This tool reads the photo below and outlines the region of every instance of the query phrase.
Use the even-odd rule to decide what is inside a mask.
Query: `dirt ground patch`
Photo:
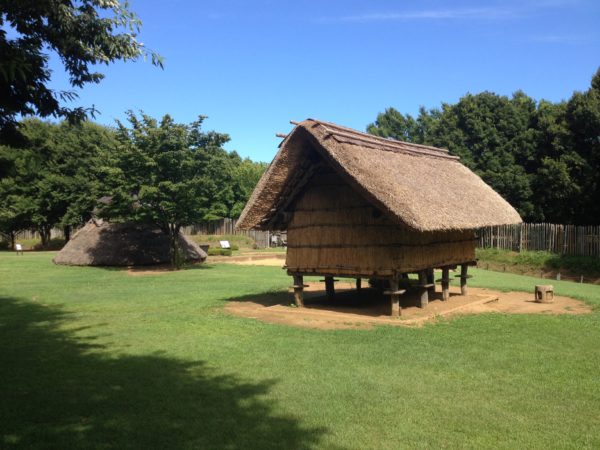
[[[282,267],[285,261],[284,259],[272,257],[270,258],[264,258],[256,260],[243,260],[225,261],[232,264],[241,265],[269,266]]]
[[[229,264],[242,265],[268,266],[283,267],[285,260],[285,253],[254,253],[248,252],[238,256],[233,256],[229,257],[225,256],[209,257],[208,262],[229,263]]]
[[[401,300],[402,314],[399,318],[389,317],[389,299],[372,289],[363,289],[360,293],[353,289],[353,283],[340,281],[336,285],[336,296],[330,302],[325,296],[323,283],[313,282],[306,288],[304,309],[292,307],[292,293],[267,293],[230,302],[225,308],[226,312],[239,316],[257,319],[266,322],[320,329],[369,329],[376,325],[420,326],[427,322],[447,316],[493,312],[516,314],[583,314],[591,312],[591,308],[583,302],[567,297],[555,296],[553,303],[536,303],[532,292],[502,292],[485,289],[470,288],[468,296],[462,296],[458,287],[451,288],[451,295],[449,301],[443,301],[439,290],[427,307],[422,309],[417,307],[417,295],[409,293],[403,295]]]

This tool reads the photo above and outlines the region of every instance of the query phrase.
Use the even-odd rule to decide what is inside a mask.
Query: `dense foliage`
[[[370,133],[384,137],[447,148],[519,210],[525,221],[543,221],[556,223],[595,224],[600,223],[600,68],[587,91],[574,93],[569,100],[557,103],[542,100],[537,102],[519,90],[510,98],[488,92],[464,95],[457,104],[442,104],[441,108],[429,110],[421,108],[417,117],[403,114],[392,108],[378,115],[377,120],[367,128]]]
[[[154,223],[170,237],[172,262],[174,266],[180,267],[178,238],[181,227],[194,224],[203,220],[224,217],[236,213],[246,200],[244,188],[257,182],[254,178],[248,179],[247,172],[251,163],[242,161],[237,154],[229,154],[222,147],[229,139],[228,135],[215,132],[203,132],[201,127],[205,117],[201,116],[198,120],[188,125],[175,123],[169,115],[165,115],[160,122],[142,113],[140,118],[130,111],[128,115],[130,127],[118,123],[117,136],[119,144],[108,169],[108,190],[113,198],[100,212],[105,216],[120,219]],[[245,178],[237,178],[241,173]]]
[[[12,241],[17,233],[25,229],[32,229],[39,232],[44,246],[49,242],[50,230],[54,227],[64,227],[67,238],[71,227],[79,225],[89,219],[103,186],[102,161],[116,142],[113,131],[105,127],[87,122],[80,125],[71,125],[67,123],[53,124],[34,119],[23,121],[21,128],[27,142],[20,148],[0,146],[0,232]]]
[[[50,88],[51,71],[49,67],[49,52],[55,53],[61,61],[73,87],[80,88],[87,84],[100,82],[105,75],[97,71],[99,64],[109,64],[118,60],[135,60],[142,56],[151,56],[153,64],[162,65],[161,57],[147,50],[136,38],[141,23],[137,16],[128,9],[128,5],[117,0],[0,0],[0,96],[0,137],[14,141],[14,126],[19,115],[28,115],[64,117],[72,119],[83,119],[91,110],[83,107],[69,108],[64,103],[78,97],[75,91],[57,92]]]
[[[49,243],[50,231],[53,227],[64,227],[68,239],[69,230],[86,222],[94,212],[119,220],[152,221],[168,233],[184,225],[207,220],[238,216],[266,167],[265,163],[255,163],[223,148],[229,137],[222,133],[201,131],[203,117],[189,125],[176,124],[168,115],[159,122],[143,114],[140,118],[129,112],[130,127],[120,124],[114,129],[87,122],[77,125],[67,123],[55,124],[34,119],[24,120],[21,125],[26,142],[18,148],[0,145],[0,234],[13,244],[18,232],[28,229],[39,231],[44,246]],[[108,205],[98,200],[110,196],[114,201]]]

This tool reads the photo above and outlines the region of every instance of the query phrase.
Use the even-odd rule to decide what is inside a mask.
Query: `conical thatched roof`
[[[273,229],[284,228],[289,217],[286,210],[310,179],[312,167],[319,164],[328,164],[366,199],[376,207],[397,221],[419,231],[474,229],[487,226],[517,223],[523,221],[516,210],[478,176],[459,162],[459,158],[448,154],[447,150],[381,138],[325,122],[309,119],[298,124],[282,143],[279,151],[256,187],[238,222],[240,229]]]
[[[170,262],[170,249],[169,238],[159,229],[150,225],[123,223],[111,223],[91,220],[75,234],[53,260],[56,264],[73,265],[116,266],[133,266],[166,263]],[[180,233],[179,242],[185,260],[201,262],[205,260],[207,255],[197,244]]]

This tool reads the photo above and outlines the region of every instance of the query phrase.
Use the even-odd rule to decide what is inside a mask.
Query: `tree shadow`
[[[75,335],[76,330],[62,328],[70,316],[63,311],[14,298],[0,297],[0,448],[116,448],[120,449],[147,448],[203,448],[225,449],[248,448],[282,448],[305,449],[317,447],[326,429],[304,427],[298,419],[275,413],[275,402],[265,398],[276,381],[246,382],[235,376],[215,374],[202,362],[183,361],[159,355],[145,356],[110,356],[104,347],[94,343],[94,338],[84,339]]]

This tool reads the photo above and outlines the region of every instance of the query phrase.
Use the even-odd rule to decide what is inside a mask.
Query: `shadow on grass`
[[[136,266],[92,266],[93,268],[113,272],[118,272],[141,273],[150,274],[154,273],[158,274],[175,273],[192,270],[209,270],[214,268],[214,266],[206,262],[201,263],[185,263],[180,269],[176,270],[169,264],[140,265]]]
[[[302,449],[316,447],[325,430],[304,427],[296,419],[276,414],[274,402],[265,398],[274,382],[249,383],[234,376],[213,374],[203,362],[187,362],[160,356],[110,356],[102,346],[95,345],[92,338],[86,340],[76,337],[73,330],[66,331],[60,327],[69,317],[65,312],[14,298],[0,297],[0,448],[116,448],[120,449],[147,448],[228,448],[287,448]]]

